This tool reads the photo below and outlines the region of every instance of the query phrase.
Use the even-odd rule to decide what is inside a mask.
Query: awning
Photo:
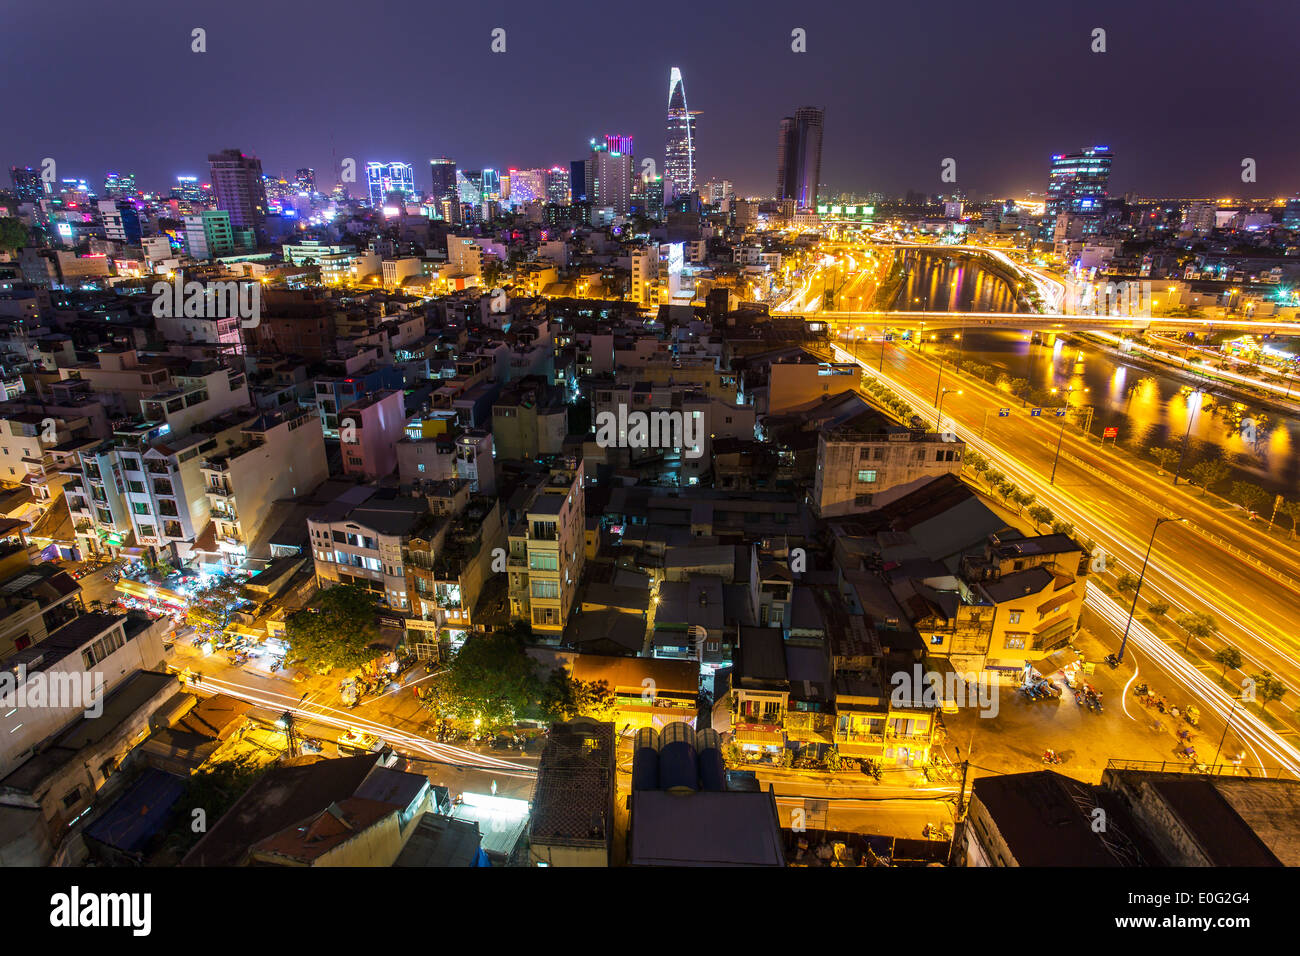
[[[785,747],[785,736],[782,732],[750,729],[742,729],[735,730],[733,737],[734,742],[738,744],[750,744],[768,746],[776,746]]]

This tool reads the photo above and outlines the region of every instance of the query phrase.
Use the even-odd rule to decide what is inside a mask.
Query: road
[[[1283,543],[1252,535],[1247,527],[1216,512],[1194,491],[1157,482],[1080,436],[1077,428],[1061,430],[1057,418],[1032,418],[1011,396],[961,378],[962,396],[947,395],[944,406],[944,430],[952,430],[991,460],[1023,490],[1028,491],[1100,546],[1110,558],[1136,573],[1140,567],[1156,517],[1185,516],[1188,522],[1163,524],[1147,570],[1142,593],[1149,600],[1157,595],[1177,609],[1205,611],[1217,619],[1223,638],[1243,652],[1246,674],[1267,670],[1283,679],[1293,694],[1300,685],[1300,600],[1300,553]],[[933,408],[938,368],[910,349],[887,348],[883,373],[875,372],[880,355],[875,348],[862,349],[858,362],[871,374],[882,378],[920,412]],[[1135,621],[1131,640],[1151,642],[1148,650],[1189,685],[1212,711],[1226,713],[1230,706],[1226,696],[1201,673],[1168,651],[1160,640]],[[1097,588],[1089,587],[1089,602],[1114,624],[1114,603]],[[1300,755],[1288,745],[1269,739],[1281,765],[1300,767]],[[1049,481],[1058,440],[1062,450],[1053,484]],[[1010,418],[998,419],[999,408],[1013,409]],[[837,358],[852,359],[851,353],[836,347]],[[990,425],[982,439],[986,411]],[[948,370],[950,384],[960,381]]]

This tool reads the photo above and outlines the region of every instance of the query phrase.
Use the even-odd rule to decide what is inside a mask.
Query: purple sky
[[[6,167],[55,158],[59,175],[101,182],[106,170],[135,171],[142,188],[165,188],[179,172],[207,177],[207,152],[233,146],[260,156],[268,174],[313,165],[323,186],[333,185],[337,160],[404,160],[415,164],[417,187],[428,188],[428,158],[446,153],[464,168],[542,166],[582,158],[586,141],[607,132],[632,133],[638,155],[662,159],[669,68],[683,69],[689,103],[697,111],[699,176],[732,179],[742,193],[772,193],[778,118],[807,103],[827,109],[822,179],[832,190],[947,191],[938,174],[943,157],[957,159],[958,186],[975,196],[1043,190],[1050,154],[1103,143],[1115,153],[1112,191],[1147,195],[1282,196],[1300,191],[1300,91],[1294,57],[1300,5],[1206,0],[1064,3],[901,2],[892,4],[755,0],[701,4],[583,2],[471,3],[316,0],[310,3],[49,0],[5,5],[0,30],[6,106],[0,160]],[[1257,184],[1240,183],[1242,157],[1258,160]],[[1107,54],[1089,52],[1093,28],[1107,29]],[[207,29],[207,53],[191,53],[190,30]],[[507,53],[488,51],[494,27],[507,30]],[[790,52],[790,32],[806,29],[808,53]]]

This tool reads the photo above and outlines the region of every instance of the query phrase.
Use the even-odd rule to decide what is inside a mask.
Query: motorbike
[[[1061,757],[1053,750],[1049,749],[1044,752],[1042,756],[1042,763],[1050,765],[1058,765],[1063,762]]]
[[[1107,664],[1113,669],[1117,668],[1120,662],[1118,656],[1113,653],[1106,656],[1105,663]]]

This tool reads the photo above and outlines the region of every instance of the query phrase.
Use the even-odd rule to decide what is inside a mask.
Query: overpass
[[[823,322],[833,327],[864,325],[895,329],[1003,329],[1029,331],[1129,331],[1168,330],[1177,332],[1223,330],[1263,334],[1300,335],[1300,322],[1269,321],[1238,316],[1208,318],[1084,315],[1041,313],[866,311],[774,311],[774,315],[800,315],[808,322]]]

